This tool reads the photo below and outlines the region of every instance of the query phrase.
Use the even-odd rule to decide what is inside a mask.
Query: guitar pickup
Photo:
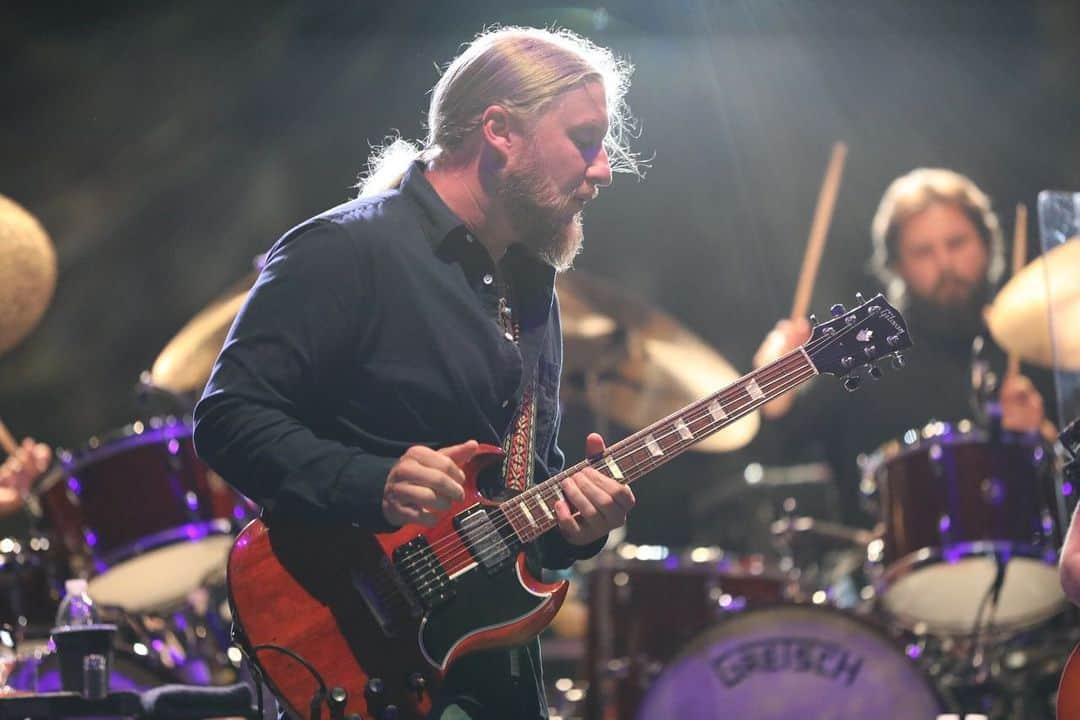
[[[458,515],[454,521],[460,536],[476,562],[489,574],[497,572],[513,558],[512,550],[494,522],[491,514],[482,507],[477,506]]]

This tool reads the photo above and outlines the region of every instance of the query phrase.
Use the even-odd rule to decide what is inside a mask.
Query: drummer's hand
[[[21,443],[14,454],[8,456],[0,467],[0,517],[22,508],[24,494],[28,492],[32,484],[48,467],[52,459],[51,447],[42,443],[37,443],[28,436]]]
[[[587,467],[562,481],[564,499],[555,502],[555,511],[559,527],[564,537],[571,543],[577,545],[586,545],[602,537],[609,532],[625,524],[627,515],[637,501],[629,487],[603,474],[591,467]],[[598,434],[592,433],[586,437],[586,455],[591,456],[599,455],[605,448],[604,439]],[[574,510],[579,514],[575,518]]]
[[[1021,432],[1032,432],[1040,430],[1045,419],[1044,400],[1027,376],[1018,375],[1007,375],[1002,383],[999,396],[1002,418],[1002,427],[1007,430]]]
[[[383,514],[390,523],[397,526],[414,523],[430,527],[437,523],[439,515],[449,509],[452,504],[464,499],[463,484],[466,476],[459,466],[467,462],[477,453],[478,441],[471,440],[465,443],[436,450],[421,445],[411,446],[392,468],[385,483],[382,504]]]
[[[809,340],[811,333],[809,322],[804,317],[795,320],[787,319],[780,320],[765,338],[753,358],[753,367],[758,369],[784,356]],[[794,401],[794,395],[789,393],[780,396],[763,406],[762,413],[768,420],[784,416],[790,409]]]

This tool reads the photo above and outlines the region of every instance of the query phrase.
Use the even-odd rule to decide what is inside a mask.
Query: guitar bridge
[[[411,592],[427,610],[444,603],[453,598],[455,594],[453,582],[448,576],[423,535],[419,535],[408,542],[397,547],[393,553],[393,566],[396,573]]]

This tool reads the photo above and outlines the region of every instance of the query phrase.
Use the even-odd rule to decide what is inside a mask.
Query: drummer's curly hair
[[[907,220],[937,202],[949,203],[961,209],[973,223],[989,251],[988,280],[992,284],[999,280],[1005,265],[1002,235],[999,222],[988,196],[969,178],[951,170],[939,168],[917,168],[893,181],[883,195],[872,222],[872,253],[869,268],[888,290],[890,297],[897,298],[903,295],[903,282],[893,268],[897,259],[897,243],[901,227]]]

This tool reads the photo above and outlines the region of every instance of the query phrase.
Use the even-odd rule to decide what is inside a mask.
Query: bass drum
[[[790,718],[904,720],[925,720],[941,713],[940,699],[919,669],[882,632],[855,617],[821,606],[788,605],[744,611],[709,629],[669,664],[649,690],[636,718],[677,718],[681,720],[710,720],[720,717],[786,720]]]

